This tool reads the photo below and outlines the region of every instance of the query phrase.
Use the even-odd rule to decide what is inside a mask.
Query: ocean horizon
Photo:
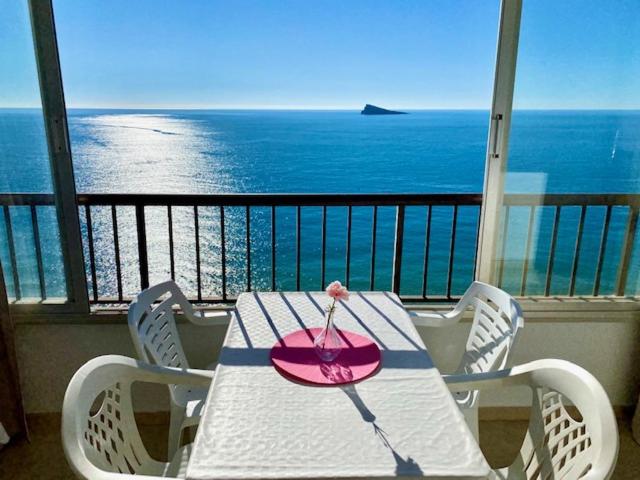
[[[489,110],[409,110],[409,116],[362,116],[358,110],[267,110],[79,109],[69,108],[68,117],[77,191],[84,193],[481,193],[489,122]],[[514,193],[640,193],[640,110],[513,110],[506,192]],[[0,192],[51,192],[51,185],[42,117],[38,109],[0,109],[0,144],[8,147],[2,152]],[[426,210],[423,206],[407,208],[401,293],[411,295],[421,293]],[[429,295],[442,294],[446,286],[452,207],[433,208],[433,234],[429,262]],[[462,293],[472,278],[478,208],[463,207],[458,220],[453,286],[454,294]],[[220,294],[219,211],[202,208],[200,223],[205,295]],[[100,296],[115,294],[113,247],[109,210],[97,206],[92,212]],[[280,207],[277,216],[277,289],[284,290],[295,287],[295,208]],[[354,210],[351,267],[351,288],[368,288],[372,208],[357,206]],[[302,215],[302,288],[319,290],[320,208],[304,207]],[[243,209],[227,207],[226,218],[228,274],[231,293],[241,291],[246,283]],[[256,207],[252,213],[252,285],[259,289],[270,289],[270,212]],[[190,293],[194,292],[193,210],[175,207],[174,229],[182,238],[176,246],[177,281]],[[23,296],[38,292],[28,214],[15,207],[12,218]],[[147,215],[151,283],[167,278],[169,265],[165,215],[150,206]],[[345,278],[346,208],[329,208],[327,247],[327,280]],[[118,208],[125,294],[139,291],[132,212]],[[379,253],[376,260],[376,288],[390,289],[394,208],[381,208],[378,227]],[[528,211],[525,207],[509,219],[513,232],[506,249],[505,286],[515,289],[519,283],[523,253],[521,247]],[[548,249],[544,240],[550,227],[550,213],[540,209],[528,282],[533,295],[541,288]],[[579,211],[567,212],[560,227],[566,231],[559,249],[553,292],[566,291],[572,252],[571,231],[576,228]],[[604,209],[591,208],[586,219],[584,249],[594,248],[599,240]],[[583,255],[579,269],[577,293],[587,294],[591,285],[595,259]],[[44,269],[51,294],[64,294],[58,261],[48,259]],[[603,273],[602,293],[612,289],[615,281],[615,237]],[[42,211],[43,240],[55,244],[56,231],[53,216]],[[0,259],[7,266],[7,243],[3,225],[0,235]],[[623,228],[624,212],[614,213],[611,232]],[[637,262],[629,279],[638,279]],[[86,238],[86,222],[81,211],[82,228]],[[13,279],[6,275],[10,294]]]

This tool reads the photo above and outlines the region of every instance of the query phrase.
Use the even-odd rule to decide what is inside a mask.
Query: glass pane
[[[87,193],[369,193],[391,192],[468,194],[482,191],[500,1],[373,2],[332,0],[316,3],[305,0],[165,2],[160,10],[154,1],[54,1],[78,192]],[[479,206],[461,207],[457,213],[456,241],[450,266],[454,204],[434,208],[428,274],[424,272],[427,207],[407,209],[403,255],[402,293],[422,296],[424,277],[428,277],[427,295],[440,295],[461,293],[472,280]],[[310,207],[301,211],[300,282],[304,289],[321,286],[321,213]],[[276,210],[276,289],[296,287],[295,210],[283,207]],[[193,297],[196,292],[195,238],[192,210],[175,209],[174,216],[176,276]],[[363,289],[370,285],[372,208],[353,209],[350,258],[350,279]],[[199,225],[202,256],[203,296],[221,293],[219,222],[217,215],[203,208]],[[270,214],[257,208],[251,211],[251,281],[254,288],[271,289]],[[171,274],[166,209],[149,208],[146,213],[151,277],[156,281]],[[346,278],[347,210],[330,209],[327,216],[326,279]],[[227,265],[233,293],[246,285],[244,212],[229,211],[226,219]],[[396,216],[392,208],[379,209],[374,277],[376,289],[390,288]],[[98,295],[106,298],[117,294],[112,243],[95,244]],[[134,217],[119,209],[121,247],[136,240]],[[93,238],[112,238],[109,215],[95,211]],[[366,117],[359,113],[367,102],[410,114]],[[138,286],[138,268],[123,265],[123,284]],[[85,243],[89,231],[83,220]]]
[[[531,295],[605,295],[619,293],[638,294],[638,240],[624,241],[629,219],[636,215],[640,194],[640,8],[638,1],[579,1],[524,0],[510,141],[505,203],[509,211],[504,237],[498,255],[498,277],[509,291]],[[626,271],[628,278],[626,282],[619,275]],[[530,207],[544,202],[546,206]]]
[[[27,2],[2,2],[0,13],[0,193],[1,203],[0,222],[0,255],[9,297],[26,301],[38,301],[44,298],[66,297],[64,271],[60,248],[59,231],[55,211],[49,161],[33,46]]]

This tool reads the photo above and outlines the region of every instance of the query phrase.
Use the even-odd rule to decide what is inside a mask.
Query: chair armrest
[[[215,376],[215,371],[210,370],[192,369],[183,369],[168,367],[161,367],[162,383],[208,387]]]
[[[450,391],[455,392],[459,392],[477,390],[485,390],[496,389],[518,385],[529,385],[529,375],[544,361],[535,361],[527,364],[516,366],[501,370],[490,372],[471,374],[462,374],[442,375]]]
[[[183,313],[191,323],[200,326],[224,326],[229,324],[232,315],[230,311],[213,311],[195,310],[190,311],[185,310]]]
[[[499,371],[497,372],[490,372],[478,374],[461,374],[443,375],[443,378],[448,387],[451,392],[460,392],[480,390],[485,390],[498,389],[504,387],[503,379],[508,375],[508,370],[505,376],[503,375],[505,371]]]
[[[99,469],[92,464],[83,465],[84,468],[80,475],[76,474],[76,478],[90,478],[93,480],[138,480],[142,477],[145,480],[167,480],[168,477],[151,475],[145,475],[143,476],[134,474],[114,473]]]
[[[520,385],[537,385],[552,386],[560,378],[567,384],[569,378],[578,378],[584,383],[596,390],[602,391],[606,398],[606,393],[595,377],[590,373],[581,367],[565,360],[555,359],[539,359],[527,363],[496,371],[483,373],[442,375],[450,391],[456,392],[461,391],[492,389]],[[567,390],[566,385],[560,390]]]
[[[441,313],[433,313],[409,311],[409,314],[415,326],[438,327],[445,327],[457,324],[462,317],[462,315],[452,315],[453,312]]]
[[[75,373],[86,378],[94,371],[101,369],[105,369],[116,378],[130,379],[136,381],[165,384],[175,384],[208,387],[215,375],[214,371],[194,369],[185,369],[153,365],[137,360],[119,355],[106,355],[92,359],[88,362]]]

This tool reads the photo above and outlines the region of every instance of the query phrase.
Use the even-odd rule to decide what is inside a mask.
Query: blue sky
[[[357,108],[368,102],[394,108],[489,108],[491,98],[499,8],[498,0],[311,1],[305,0],[190,0],[54,0],[66,98],[69,107],[164,108]],[[516,108],[640,108],[640,0],[597,1],[593,0],[524,0],[524,5],[515,98]],[[35,106],[39,102],[25,0],[0,0],[0,106]]]

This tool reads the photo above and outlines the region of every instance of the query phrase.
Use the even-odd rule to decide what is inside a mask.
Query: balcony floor
[[[60,443],[60,423],[58,415],[32,415],[29,422],[30,426],[31,442],[21,441],[0,452],[0,478],[10,478],[14,480],[30,480],[36,478],[44,480],[71,480],[75,479],[66,462]],[[481,446],[490,464],[497,467],[510,463],[519,448],[526,426],[526,421],[481,421],[480,429],[482,433]],[[620,451],[617,467],[613,479],[618,480],[637,480],[640,476],[640,445],[636,444],[631,436],[630,420],[619,422],[620,436]],[[164,422],[159,421],[157,414],[153,419],[139,419],[143,440],[151,455],[156,458],[163,458],[166,453],[166,441],[167,429]]]

